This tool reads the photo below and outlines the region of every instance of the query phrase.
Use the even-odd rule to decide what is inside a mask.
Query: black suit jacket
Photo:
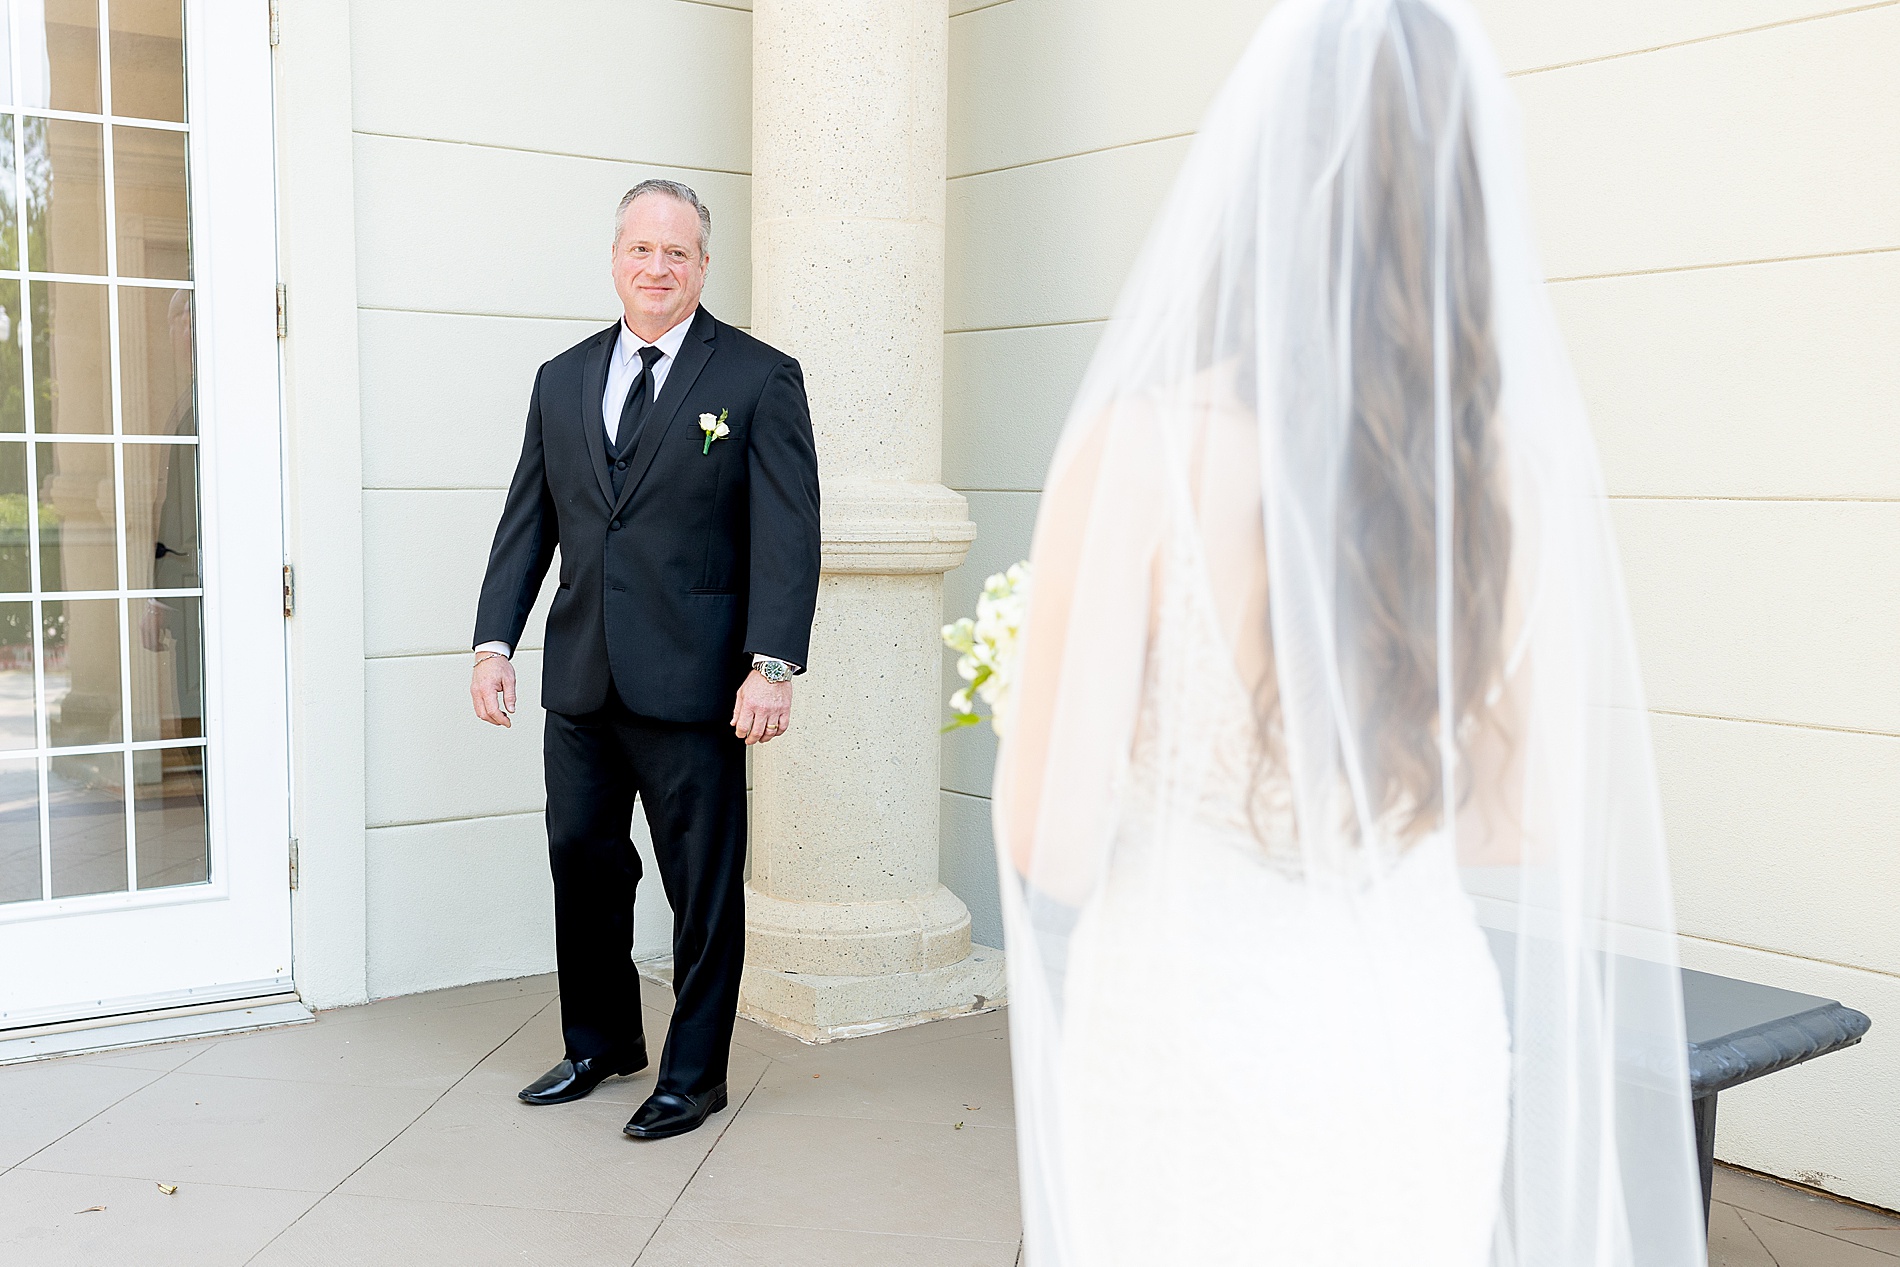
[[[558,544],[561,582],[547,619],[542,702],[550,711],[582,715],[606,704],[610,682],[628,709],[643,716],[679,722],[726,722],[754,652],[807,666],[820,563],[819,490],[814,442],[800,368],[795,360],[699,309],[632,451],[621,494],[615,498],[603,437],[602,394],[620,322],[545,362],[536,378],[521,455],[492,547],[478,609],[474,642],[502,641],[515,648]],[[699,415],[725,411],[731,434],[706,448]]]

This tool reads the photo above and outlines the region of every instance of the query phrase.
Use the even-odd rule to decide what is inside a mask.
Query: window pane
[[[134,802],[138,879],[140,889],[206,882],[208,878],[208,843],[204,789],[204,750],[196,747],[136,752],[133,756],[136,783]]]
[[[0,602],[0,750],[15,751],[37,747],[33,664],[32,607],[30,602]]]
[[[0,268],[12,269],[18,267],[15,162],[14,146],[15,120],[13,116],[0,116]],[[0,83],[6,79],[6,68],[0,64]],[[4,32],[0,30],[0,52],[4,52]],[[17,306],[9,311],[16,320],[18,311]]]
[[[24,367],[21,332],[23,327],[20,282],[10,279],[0,279],[0,433],[19,433],[25,431],[24,390]]]
[[[204,737],[201,603],[197,597],[172,597],[163,599],[131,599],[137,620],[131,656],[132,678],[133,740],[146,741]]]
[[[184,121],[184,53],[181,4],[176,0],[112,0],[109,7],[112,98],[114,115]]]
[[[105,197],[103,173],[103,125],[60,119],[28,118],[23,120],[28,208],[28,261],[33,270],[81,274],[105,273]]]
[[[116,512],[112,445],[95,443],[40,443],[37,448],[41,558],[41,587],[42,591],[111,590],[118,589]]]
[[[186,138],[184,133],[133,127],[113,128],[119,276],[187,279],[191,276],[189,255]]]
[[[112,431],[109,364],[108,288],[94,284],[31,282],[34,328],[35,430],[42,433],[106,434]]]
[[[20,760],[0,761],[0,904],[41,898],[39,799],[38,763],[36,759]]]
[[[32,503],[27,495],[26,444],[18,442],[0,443],[0,593],[24,593],[31,590],[29,521]]]
[[[127,444],[124,451],[127,529],[127,584],[132,589],[194,589],[200,587],[196,464],[197,446],[185,444]]]
[[[126,819],[123,782],[124,755],[122,751],[55,757],[49,760],[49,805],[52,887],[54,898],[126,890],[126,862]]]
[[[44,0],[43,4],[17,5],[22,29],[20,104],[86,113],[100,112],[98,37],[98,7],[95,0]]]
[[[119,599],[53,600],[44,604],[45,686],[49,744],[54,748],[120,742]]]
[[[120,353],[123,430],[130,435],[196,435],[193,403],[194,345],[192,291],[128,286],[120,290]]]

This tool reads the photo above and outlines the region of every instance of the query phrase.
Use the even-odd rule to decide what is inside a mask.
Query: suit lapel
[[[604,422],[602,399],[605,388],[608,359],[613,353],[621,323],[617,321],[614,326],[596,338],[584,361],[581,410],[583,448],[588,454],[604,500],[611,506],[615,502],[604,446]]]
[[[629,463],[628,476],[619,499],[614,505],[614,514],[618,515],[637,490],[675,422],[683,403],[713,352],[716,324],[706,309],[702,308],[697,313],[649,416]],[[593,410],[598,417],[600,409],[597,391]]]

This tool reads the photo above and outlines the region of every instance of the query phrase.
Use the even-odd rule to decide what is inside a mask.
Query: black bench
[[[1869,1017],[1836,1001],[1687,969],[1682,974],[1694,1122],[1706,1222],[1711,1201],[1717,1098],[1721,1091],[1859,1042],[1872,1025]]]
[[[1871,1028],[1871,1018],[1836,1001],[1684,968],[1682,978],[1694,1127],[1706,1225],[1711,1204],[1717,1097],[1721,1091],[1857,1043]],[[1510,1001],[1515,962],[1514,934],[1487,927],[1486,932]]]

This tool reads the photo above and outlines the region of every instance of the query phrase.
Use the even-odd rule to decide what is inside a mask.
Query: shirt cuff
[[[495,652],[506,658],[512,658],[512,649],[509,643],[501,641],[491,641],[480,644],[473,648],[474,653]]]
[[[752,662],[755,667],[766,660],[779,659],[781,658],[760,653],[755,653]],[[800,674],[804,671],[802,667],[789,661],[780,660],[792,669],[794,674]]]

